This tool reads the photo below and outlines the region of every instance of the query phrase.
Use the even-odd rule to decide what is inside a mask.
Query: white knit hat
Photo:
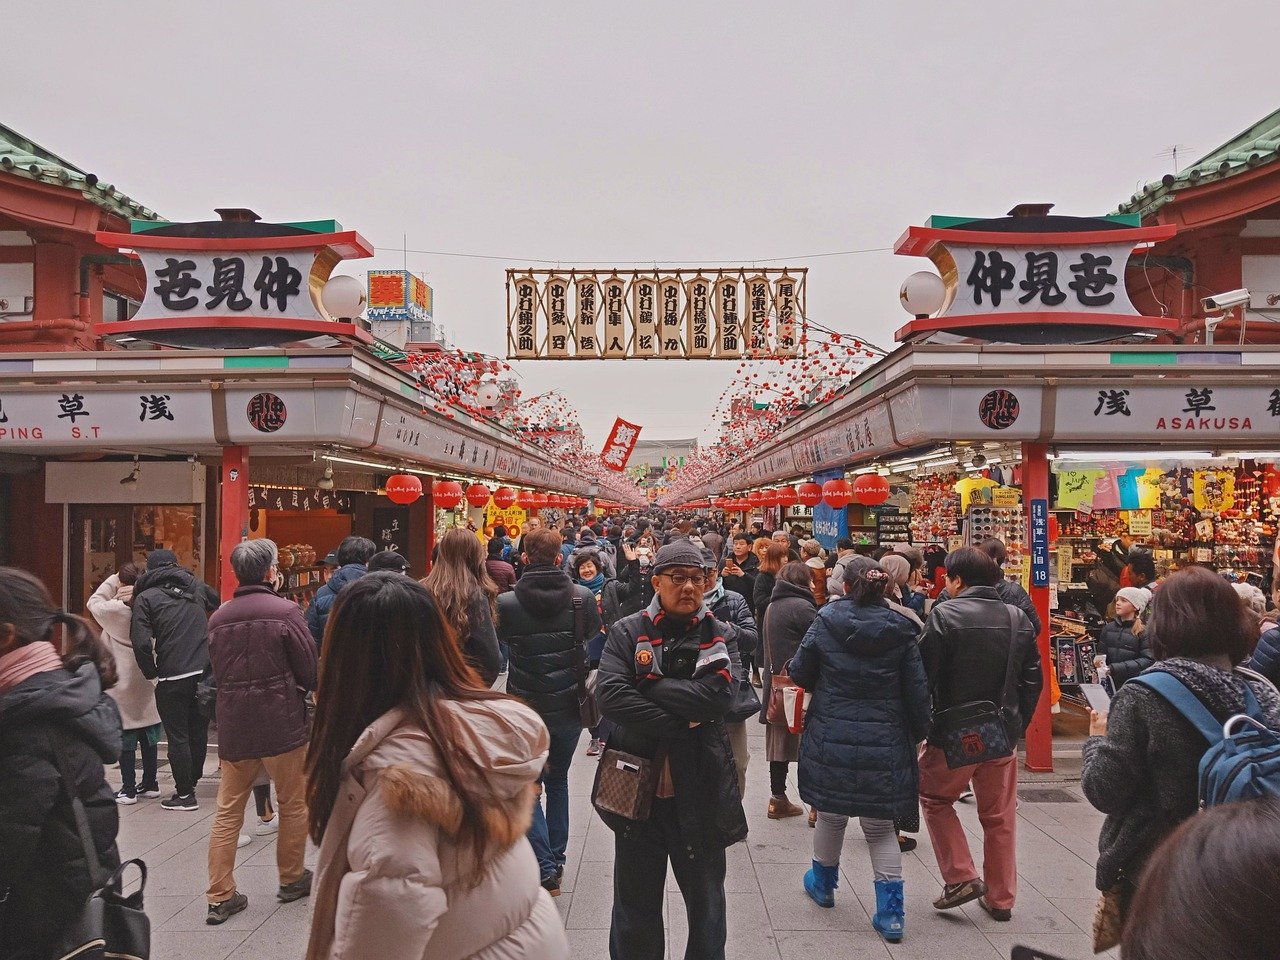
[[[1117,599],[1124,599],[1130,602],[1136,609],[1138,618],[1142,616],[1153,597],[1152,591],[1144,587],[1130,587],[1121,588],[1116,595]]]

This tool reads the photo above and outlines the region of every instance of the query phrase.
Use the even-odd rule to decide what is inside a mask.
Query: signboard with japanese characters
[[[1185,377],[1174,383],[1155,385],[1110,383],[1084,386],[1062,385],[1057,388],[1055,435],[1083,439],[1160,440],[1177,449],[1187,449],[1207,440],[1243,440],[1256,437],[1280,438],[1280,388],[1261,382],[1256,386],[1216,386],[1210,372],[1201,378]]]
[[[263,509],[279,511],[294,511],[307,512],[321,510],[335,510],[346,513],[352,509],[352,496],[348,493],[328,490],[250,486],[248,490],[248,505],[250,509]]]
[[[277,345],[324,335],[370,342],[370,336],[358,323],[340,323],[324,309],[320,294],[335,265],[343,259],[372,256],[372,247],[354,231],[342,231],[336,223],[276,224],[233,220],[203,223],[162,224],[134,221],[132,234],[101,232],[95,236],[103,246],[134,250],[144,271],[144,299],[133,318],[95,324],[95,332],[106,337],[126,335],[168,346],[226,348]],[[399,293],[401,305],[411,300],[407,280]]]
[[[34,392],[0,391],[0,449],[55,448],[61,446],[95,448],[109,444],[172,445],[182,449],[214,442],[213,410],[208,389],[184,389],[176,385],[138,385],[132,390],[110,389],[77,385]]]
[[[617,418],[601,453],[601,462],[606,468],[620,472],[624,470],[627,462],[636,444],[641,429],[640,425],[632,424]]]
[[[1048,507],[1047,499],[1031,499],[1030,504],[1030,586],[1035,587],[1047,587],[1049,583]]]
[[[548,270],[508,271],[508,357],[514,359],[625,359],[629,358],[726,359],[802,356],[805,347],[807,269],[798,268],[733,269],[693,268],[668,271],[593,270],[560,272]]]
[[[987,219],[932,217],[928,226],[908,228],[895,247],[897,253],[931,258],[946,287],[943,305],[934,316],[919,316],[896,333],[898,341],[941,331],[989,341],[1039,344],[1104,342],[1142,330],[1176,331],[1177,320],[1167,317],[1142,317],[1132,303],[1125,285],[1125,268],[1136,245],[1167,239],[1177,231],[1173,226],[1143,227],[1131,216],[1087,217],[1051,216],[1044,212]]]
[[[433,294],[429,285],[421,278],[406,270],[384,270],[367,272],[367,315],[369,320],[384,321],[425,321],[431,319]]]

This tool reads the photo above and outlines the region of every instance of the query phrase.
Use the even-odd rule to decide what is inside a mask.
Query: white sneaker
[[[127,793],[122,789],[115,795],[115,802],[120,805],[134,805],[138,803],[136,794],[131,794]]]
[[[241,834],[239,835],[237,843],[237,849],[242,848],[250,844],[252,841],[251,837],[247,834]]]
[[[268,821],[258,820],[254,827],[253,833],[257,836],[267,836],[278,832],[279,815],[278,814]]]
[[[974,800],[975,796],[972,790],[967,790],[962,793],[958,799],[962,803],[966,803]]]

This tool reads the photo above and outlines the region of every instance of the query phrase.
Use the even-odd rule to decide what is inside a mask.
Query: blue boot
[[[834,891],[838,886],[838,864],[834,866],[824,866],[814,859],[811,869],[805,873],[804,886],[807,893],[819,906],[829,908],[834,906]]]
[[[873,927],[888,943],[897,943],[902,941],[905,929],[903,880],[889,881],[875,880],[875,887],[877,911],[872,919]]]

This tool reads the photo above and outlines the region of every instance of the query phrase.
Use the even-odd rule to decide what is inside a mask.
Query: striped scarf
[[[694,680],[709,674],[720,674],[727,682],[732,679],[730,672],[731,661],[724,638],[717,631],[717,622],[709,606],[704,602],[691,619],[689,628],[699,630],[699,653],[694,675]],[[662,624],[668,615],[661,608],[659,598],[655,595],[648,608],[642,612],[642,631],[637,640],[634,654],[636,674],[639,681],[659,679],[663,677],[662,666],[663,641]]]

